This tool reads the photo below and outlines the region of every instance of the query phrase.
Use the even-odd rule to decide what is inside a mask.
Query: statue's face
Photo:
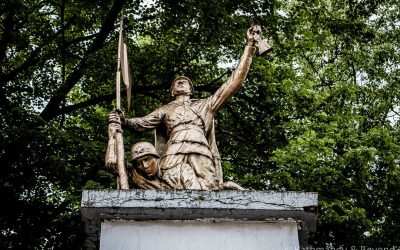
[[[150,155],[145,155],[147,156],[140,157],[137,162],[138,162],[138,166],[139,170],[146,174],[147,176],[152,177],[156,175],[158,171],[157,160],[154,156]]]
[[[191,95],[192,93],[192,89],[191,85],[188,80],[184,79],[179,79],[175,81],[173,86],[172,91],[173,96],[184,95]]]

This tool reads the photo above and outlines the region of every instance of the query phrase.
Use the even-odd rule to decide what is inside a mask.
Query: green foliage
[[[1,159],[0,192],[7,211],[0,218],[0,248],[82,248],[84,237],[79,211],[80,194],[83,189],[115,188],[115,176],[103,167],[107,139],[107,115],[113,108],[118,32],[118,17],[123,13],[134,88],[132,112],[124,112],[127,117],[144,115],[170,100],[168,90],[171,82],[177,75],[187,75],[195,82],[196,98],[208,96],[229,76],[224,73],[232,70],[226,65],[234,65],[243,48],[246,29],[251,18],[262,26],[275,50],[265,57],[255,57],[246,83],[218,115],[216,121],[217,139],[223,160],[224,179],[236,181],[248,189],[312,191],[319,193],[318,227],[312,241],[318,247],[387,246],[399,245],[400,221],[400,131],[399,114],[400,94],[399,2],[394,0],[330,1],[326,0],[312,1],[283,0],[265,1],[170,0],[142,1],[23,1],[8,0],[0,3],[0,155]],[[124,138],[127,153],[132,143],[141,140],[152,141],[152,134],[130,134],[126,132]]]

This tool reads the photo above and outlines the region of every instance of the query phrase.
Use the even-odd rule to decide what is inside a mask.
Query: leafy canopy
[[[225,179],[235,181],[249,189],[312,191],[319,192],[318,228],[311,242],[316,246],[399,246],[400,219],[398,212],[400,208],[399,75],[399,2],[392,0],[339,1],[335,0],[302,1],[292,0],[251,1],[183,0],[125,1],[7,0],[0,3],[0,158],[2,167],[0,192],[6,212],[0,219],[0,248],[82,248],[84,233],[79,213],[80,194],[83,188],[115,188],[115,177],[104,168],[104,157],[107,140],[107,115],[113,108],[119,16],[123,15],[134,87],[133,108],[126,116],[142,116],[170,100],[168,91],[170,82],[178,75],[186,75],[195,82],[196,98],[208,96],[226,80],[242,51],[250,18],[262,25],[275,50],[265,57],[256,57],[244,86],[217,116],[217,139],[223,160]],[[134,141],[153,139],[150,134],[125,134],[126,152]]]

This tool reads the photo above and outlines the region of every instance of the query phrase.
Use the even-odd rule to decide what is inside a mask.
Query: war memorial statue
[[[112,111],[109,115],[109,133],[122,132],[122,129],[132,131],[145,132],[156,130],[157,134],[156,149],[149,143],[138,143],[132,148],[133,160],[138,166],[131,171],[131,179],[137,187],[147,189],[194,189],[209,190],[232,189],[242,190],[243,188],[232,182],[223,182],[223,175],[221,165],[221,158],[216,144],[214,124],[214,117],[222,107],[229,99],[243,84],[249,71],[252,62],[252,58],[257,46],[261,55],[271,49],[266,40],[262,38],[260,25],[253,25],[247,32],[247,44],[236,68],[228,80],[214,93],[210,97],[202,99],[191,99],[194,92],[193,82],[187,76],[179,76],[171,83],[170,94],[175,100],[155,110],[146,116],[127,119],[119,109]],[[148,163],[139,157],[140,150],[148,153],[155,172],[144,170],[143,162]],[[114,170],[119,171],[114,164],[110,164],[110,152],[113,152],[113,144],[109,142],[106,159],[106,165]]]
[[[229,249],[237,250],[246,249],[308,249],[310,236],[316,229],[317,194],[306,192],[290,192],[245,190],[235,183],[223,181],[220,157],[215,139],[214,118],[220,109],[243,84],[249,71],[256,46],[261,54],[271,49],[266,40],[262,39],[260,26],[252,26],[247,32],[247,43],[238,65],[230,77],[217,91],[207,98],[201,99],[191,99],[195,89],[192,82],[187,76],[179,76],[171,83],[170,92],[174,100],[143,117],[126,118],[120,109],[118,80],[119,75],[117,71],[117,108],[109,114],[109,139],[106,155],[106,166],[118,174],[119,190],[83,190],[81,207],[87,233],[86,248],[91,249],[139,249],[152,250],[157,249],[188,250],[208,249],[212,250]],[[124,162],[124,152],[122,130],[142,132],[156,131],[156,143],[144,142],[136,142],[131,149],[132,164]],[[120,73],[129,79],[127,73],[122,70]],[[118,64],[119,69],[125,69],[123,65]],[[118,57],[126,59],[126,54]],[[120,48],[127,46],[120,43]]]

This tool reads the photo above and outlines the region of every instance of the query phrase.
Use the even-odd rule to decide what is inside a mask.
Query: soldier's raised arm
[[[213,113],[216,113],[228,100],[242,85],[247,76],[250,66],[252,62],[252,58],[255,51],[255,42],[253,30],[254,26],[249,28],[247,32],[247,43],[245,47],[244,51],[238,64],[236,68],[230,77],[227,82],[226,82],[210,97],[211,101],[211,109]]]

